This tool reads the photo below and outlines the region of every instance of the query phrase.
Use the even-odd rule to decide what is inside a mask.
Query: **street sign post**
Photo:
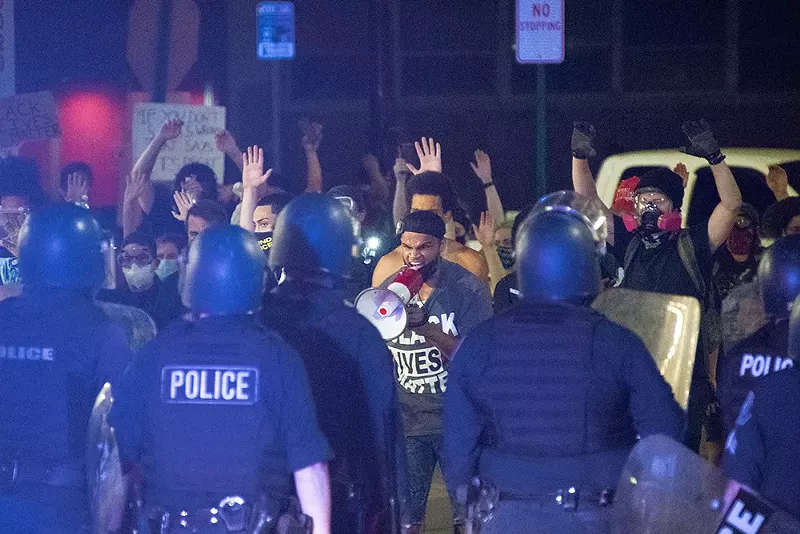
[[[264,60],[287,59],[293,58],[295,54],[295,14],[293,2],[285,1],[267,1],[257,4],[257,57]]]
[[[560,63],[564,61],[565,54],[564,11],[564,0],[555,0],[551,2],[543,2],[539,0],[517,0],[516,28],[517,58],[518,63],[533,63],[537,64]]]

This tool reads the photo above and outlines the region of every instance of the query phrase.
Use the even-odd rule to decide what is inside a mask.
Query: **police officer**
[[[721,366],[718,387],[718,395],[727,432],[733,431],[738,413],[747,395],[761,378],[795,364],[788,354],[789,313],[793,301],[800,293],[800,236],[787,236],[776,241],[764,254],[759,264],[758,277],[765,314],[768,320],[764,326],[729,349]]]
[[[608,532],[608,504],[627,455],[639,436],[663,433],[677,440],[683,436],[685,417],[643,343],[631,332],[593,311],[588,305],[602,288],[598,251],[602,238],[571,209],[547,211],[535,208],[520,229],[516,244],[522,302],[512,309],[481,324],[468,335],[453,357],[444,404],[444,444],[449,460],[444,472],[448,487],[463,502],[466,489],[475,476],[498,491],[499,505],[485,527],[485,533]]]
[[[402,448],[397,455],[401,434],[391,356],[377,330],[353,308],[345,304],[345,294],[340,283],[350,268],[353,237],[351,214],[336,200],[320,194],[304,194],[289,203],[279,217],[275,228],[270,263],[274,269],[283,271],[283,282],[273,290],[264,311],[265,323],[274,328],[300,353],[308,373],[321,427],[336,454],[331,466],[333,508],[333,532],[352,534],[376,530],[378,516],[386,513],[390,498],[397,495],[387,477],[403,482],[405,475]]]
[[[117,391],[109,422],[115,427],[123,469],[127,473],[134,464],[140,464],[143,472],[142,513],[151,523],[151,531],[165,533],[187,528],[192,532],[262,532],[246,522],[273,522],[290,490],[289,477],[292,472],[302,511],[313,519],[315,534],[329,532],[329,484],[326,463],[331,453],[326,439],[319,431],[305,371],[295,352],[273,333],[258,324],[255,313],[260,306],[265,258],[254,236],[239,227],[225,225],[208,229],[195,240],[189,252],[184,299],[193,319],[173,323],[139,352]]]
[[[33,213],[23,225],[18,242],[20,275],[24,283],[21,296],[0,302],[0,407],[0,531],[44,533],[83,532],[88,528],[88,502],[85,486],[84,457],[87,426],[95,398],[105,381],[115,382],[132,358],[122,329],[110,321],[93,303],[93,295],[105,279],[100,226],[86,210],[71,204],[59,204]]]
[[[800,409],[800,367],[790,367],[778,372],[773,372],[756,382],[754,390],[748,393],[736,420],[736,428],[728,437],[724,457],[724,469],[728,477],[752,488],[767,500],[800,520],[800,473],[797,468],[800,463],[800,427],[797,420]],[[795,359],[800,358],[800,297],[795,300],[789,332],[790,338],[789,357]]]

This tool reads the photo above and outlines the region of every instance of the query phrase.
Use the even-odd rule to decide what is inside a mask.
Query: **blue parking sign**
[[[258,4],[257,9],[257,58],[262,59],[292,59],[295,54],[295,16],[293,3],[286,1],[266,1]]]

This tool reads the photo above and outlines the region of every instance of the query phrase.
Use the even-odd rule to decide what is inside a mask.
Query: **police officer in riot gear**
[[[176,321],[139,352],[117,391],[109,422],[115,429],[124,471],[139,463],[143,471],[142,516],[149,521],[151,532],[242,532],[269,532],[291,491],[290,478],[292,472],[302,511],[313,519],[313,533],[329,533],[330,500],[326,462],[330,457],[329,444],[319,431],[303,363],[285,342],[257,322],[255,314],[261,303],[265,258],[255,238],[242,228],[224,225],[206,230],[193,242],[189,253],[184,298],[192,320]]]
[[[338,200],[319,194],[304,194],[289,203],[278,218],[269,262],[275,270],[283,273],[283,280],[270,294],[264,309],[265,324],[274,328],[299,352],[307,370],[321,428],[332,445],[335,457],[331,464],[333,510],[332,531],[337,533],[388,532],[388,507],[393,501],[396,506],[397,484],[403,485],[405,476],[403,451],[396,448],[402,443],[391,356],[377,330],[361,315],[345,303],[344,278],[350,269],[353,238],[351,214]]]
[[[793,359],[789,357],[788,349],[789,316],[792,303],[800,293],[800,236],[788,236],[777,240],[764,254],[758,266],[758,281],[767,322],[764,326],[726,351],[726,358],[720,365],[718,388],[718,395],[727,432],[734,429],[737,416],[746,397],[760,379],[772,373],[794,365]]]
[[[607,532],[608,506],[628,453],[639,436],[661,433],[678,440],[683,436],[685,417],[643,343],[633,333],[593,311],[588,305],[602,288],[598,251],[605,237],[592,222],[601,220],[602,210],[577,194],[560,192],[569,202],[559,206],[535,206],[520,230],[516,244],[522,302],[505,313],[482,323],[467,336],[453,357],[444,405],[444,442],[449,461],[444,473],[448,487],[463,502],[475,476],[499,501],[484,528],[485,533]]]
[[[800,368],[793,366],[767,375],[754,382],[754,389],[748,393],[736,420],[736,429],[728,436],[724,457],[724,468],[727,476],[753,489],[770,502],[800,520],[800,471],[796,468],[800,462],[800,426],[796,423],[800,410]],[[793,360],[800,358],[800,296],[794,302],[792,315],[788,330],[790,342],[788,356]],[[800,271],[800,266],[796,263],[786,271],[796,280]]]
[[[103,282],[104,272],[101,229],[86,209],[61,203],[33,213],[22,226],[18,242],[20,275],[24,285],[21,296],[0,302],[0,407],[0,530],[11,532],[55,533],[88,531],[88,503],[84,465],[85,440],[89,417],[95,397],[105,382],[115,382],[132,359],[123,330],[109,320],[93,303],[93,295]]]

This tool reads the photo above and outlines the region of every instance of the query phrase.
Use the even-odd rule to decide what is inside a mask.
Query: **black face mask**
[[[659,231],[658,222],[662,214],[656,206],[652,204],[647,204],[644,209],[640,217],[641,222],[640,229],[643,233],[651,234]]]
[[[255,235],[258,240],[261,249],[265,254],[268,258],[270,250],[272,246],[272,240],[273,232],[255,232]]]
[[[510,269],[514,264],[515,260],[515,256],[513,247],[501,246],[497,246],[497,252],[503,266],[506,270]]]

